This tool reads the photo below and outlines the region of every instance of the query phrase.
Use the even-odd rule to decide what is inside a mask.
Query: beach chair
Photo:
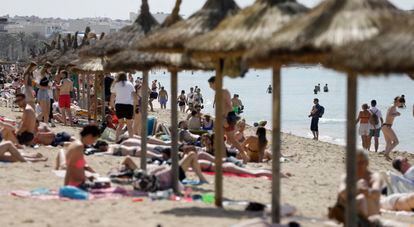
[[[154,116],[148,116],[147,121],[147,135],[150,136],[154,136],[156,134],[157,124],[157,118]]]

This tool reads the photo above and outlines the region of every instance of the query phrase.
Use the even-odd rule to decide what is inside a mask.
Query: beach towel
[[[89,200],[114,199],[119,199],[125,197],[140,197],[147,196],[147,193],[133,190],[128,190],[121,187],[110,187],[112,188],[100,189],[91,189],[89,192]],[[31,191],[21,190],[17,190],[10,192],[10,195],[21,198],[27,198],[41,200],[58,200],[67,201],[72,199],[59,197],[58,190],[52,190],[45,188],[39,188]]]
[[[269,180],[272,178],[263,176],[259,177],[251,174],[240,174],[224,172],[223,175],[224,176],[231,177],[248,178],[262,178],[262,177],[267,179]],[[209,175],[215,175],[215,172],[203,172],[204,174]]]

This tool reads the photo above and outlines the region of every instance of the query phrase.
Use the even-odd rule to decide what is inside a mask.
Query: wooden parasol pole
[[[352,227],[357,225],[356,218],[357,220],[356,197],[356,184],[357,180],[356,175],[357,170],[356,155],[356,127],[355,123],[357,107],[357,77],[355,73],[348,73],[347,84],[348,89],[347,94],[347,150],[346,173],[346,226]]]
[[[94,119],[96,123],[98,120],[98,80],[99,74],[95,74],[94,77],[95,77],[94,86],[94,95],[95,109],[93,110],[94,112]]]
[[[215,96],[215,113],[216,117],[215,128],[215,142],[214,140],[215,146],[215,205],[218,207],[222,207],[223,193],[223,185],[222,166],[222,162],[224,146],[224,129],[223,124],[224,126],[223,111],[223,77],[222,73],[223,69],[223,64],[224,64],[221,58],[217,63],[216,68],[215,87],[216,91]]]
[[[89,73],[86,78],[87,92],[87,108],[88,121],[91,120],[91,99],[90,95],[91,95],[90,83],[90,79],[91,75]]]
[[[169,95],[171,102],[171,130],[172,160],[172,173],[173,189],[176,194],[180,193],[179,192],[179,184],[178,180],[179,176],[178,171],[179,167],[178,152],[178,109],[177,111],[178,93],[177,95],[178,74],[177,70],[172,70],[170,71],[171,75],[171,88],[170,97]]]
[[[141,88],[142,101],[141,106],[142,111],[141,120],[141,168],[142,170],[146,170],[146,164],[147,144],[147,134],[148,136],[147,128],[148,122],[147,124],[148,108],[148,70],[144,70],[143,73],[143,80]]]
[[[273,75],[272,84],[273,88],[272,99],[272,161],[272,201],[271,199],[272,205],[271,213],[272,219],[272,223],[280,223],[280,184],[280,174],[281,138],[281,65],[273,66]]]
[[[105,75],[103,74],[102,73],[101,89],[102,93],[101,94],[102,104],[101,115],[102,119],[102,123],[106,122],[105,121],[105,108],[106,104],[105,99]]]

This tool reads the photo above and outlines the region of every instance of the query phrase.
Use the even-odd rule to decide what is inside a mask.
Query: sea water
[[[345,146],[346,124],[346,115],[347,107],[346,103],[347,81],[344,74],[318,67],[289,67],[282,69],[282,131],[303,137],[311,138],[309,113],[313,104],[313,99],[318,97],[321,105],[325,107],[325,114],[320,120],[320,140]],[[393,127],[400,141],[397,150],[414,152],[414,118],[413,114],[414,92],[414,81],[405,75],[392,75],[388,77],[382,76],[360,77],[358,81],[358,112],[363,103],[369,103],[373,99],[377,100],[377,106],[382,112],[385,119],[386,110],[392,104],[394,97],[405,94],[408,108],[398,110],[402,115],[396,119]],[[271,84],[272,74],[270,70],[250,70],[244,78],[231,79],[226,77],[223,84],[232,94],[239,94],[245,108],[242,116],[251,124],[260,120],[268,120],[267,128],[271,128],[271,94],[267,94],[267,87]],[[204,98],[204,113],[214,114],[213,104],[214,93],[209,87],[207,81],[215,72],[185,71],[179,73],[178,80],[179,92],[184,89],[188,93],[190,87],[198,86]],[[170,91],[170,78],[168,72],[160,71],[151,71],[150,76],[150,82],[157,79],[168,92]],[[321,92],[316,95],[312,92],[317,84],[321,85]],[[384,148],[384,139],[381,133],[380,150]],[[329,93],[323,92],[323,87],[327,83],[329,88]],[[141,76],[138,72],[137,76]]]

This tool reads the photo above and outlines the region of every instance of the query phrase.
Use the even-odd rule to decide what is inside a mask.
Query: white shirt
[[[123,82],[116,82],[111,88],[111,93],[116,93],[115,104],[126,104],[133,105],[133,94],[131,93],[135,92],[135,89],[132,83],[128,81]]]
[[[193,103],[194,96],[194,92],[191,92],[187,94],[188,103],[191,104]]]
[[[408,179],[412,181],[414,181],[414,166],[411,167],[405,172],[403,176]]]
[[[372,114],[376,114],[378,117],[378,123],[375,128],[374,128],[374,126],[370,124],[370,129],[379,129],[381,127],[381,123],[382,113],[379,109],[375,107],[371,107],[370,110],[370,111]]]

